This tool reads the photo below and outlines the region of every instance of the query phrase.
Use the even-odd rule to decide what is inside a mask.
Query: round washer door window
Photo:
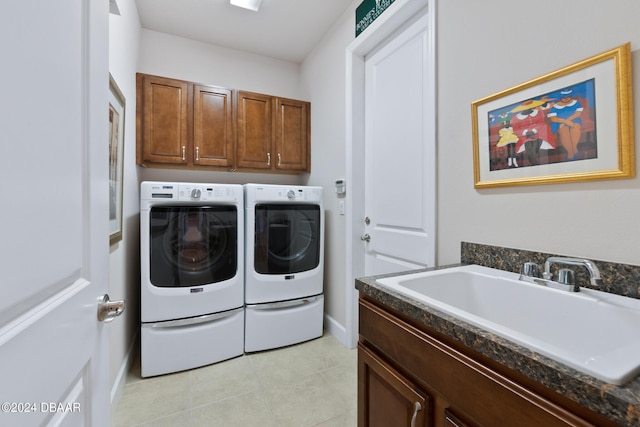
[[[204,207],[166,207],[152,208],[150,232],[151,269],[150,274],[152,285],[160,287],[183,287],[203,285],[219,282],[234,277],[237,271],[237,210],[234,206],[225,207],[208,206]]]
[[[219,218],[214,214],[209,214],[199,211],[192,211],[179,214],[170,222],[164,235],[164,257],[177,268],[195,272],[208,270],[215,267],[221,260],[227,248],[228,240],[227,234]]]
[[[320,241],[320,210],[318,206],[308,205],[256,205],[255,246],[254,261],[256,272],[263,274],[291,274],[311,270],[319,265]]]

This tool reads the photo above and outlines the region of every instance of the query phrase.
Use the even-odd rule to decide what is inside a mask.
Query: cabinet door
[[[463,421],[454,414],[448,409],[445,409],[444,414],[444,423],[445,427],[470,427],[470,424],[467,423]]]
[[[359,343],[358,353],[358,427],[421,427],[432,426],[433,416],[431,406],[431,398],[419,390],[417,386],[397,372],[371,351]]]
[[[276,156],[272,153],[274,122],[274,108],[275,98],[265,95],[241,91],[238,93],[237,118],[238,131],[237,142],[237,166],[241,168],[266,169],[271,169]]]
[[[142,151],[139,163],[149,162],[158,163],[187,164],[188,124],[188,82],[152,76],[141,76],[142,104]]]
[[[277,98],[276,103],[276,142],[275,146],[276,156],[276,168],[282,170],[310,171],[310,128],[310,103],[302,101],[281,98]]]
[[[194,139],[192,155],[193,165],[223,166],[232,167],[233,163],[233,112],[232,91],[228,89],[215,87],[194,85]]]

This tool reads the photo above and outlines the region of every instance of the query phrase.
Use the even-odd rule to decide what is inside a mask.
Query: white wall
[[[535,78],[630,41],[633,51],[634,80],[640,83],[640,33],[634,29],[640,12],[640,3],[623,0],[604,2],[597,0],[541,0],[535,4],[496,0],[489,5],[475,0],[436,0],[437,4],[438,109],[437,132],[438,172],[437,264],[441,265],[460,262],[460,241],[466,241],[594,258],[623,263],[640,264],[638,245],[640,238],[640,179],[503,188],[478,191],[473,189],[473,169],[471,127],[471,102]],[[309,90],[312,107],[313,170],[309,180],[331,189],[333,179],[345,174],[345,49],[354,39],[355,9],[362,1],[355,0],[340,20],[302,64],[302,85]],[[337,199],[335,195],[326,199],[328,224],[326,313],[341,324],[345,324],[345,287],[353,284],[345,284],[345,217],[337,215]],[[347,183],[348,195],[359,191]],[[640,129],[639,118],[635,113],[635,127]],[[634,95],[638,100],[640,89],[637,83]]]
[[[443,264],[459,261],[460,240],[585,257],[639,265],[640,179],[564,184],[540,185],[528,187],[474,190],[470,106],[473,101],[559,69],[630,41],[632,45],[635,88],[633,97],[640,100],[640,65],[639,61],[640,34],[637,30],[637,18],[640,14],[640,2],[624,0],[572,0],[568,1],[538,0],[535,5],[504,0],[494,0],[489,4],[472,0],[440,0],[438,4],[438,204],[438,263]],[[640,129],[636,103],[635,128]]]
[[[299,65],[258,55],[174,36],[149,30],[143,29],[142,33],[138,72],[158,75],[195,82],[251,91],[303,100],[308,100],[300,86]]]
[[[346,269],[345,265],[346,251],[345,242],[346,230],[345,215],[340,215],[338,202],[345,199],[336,197],[334,186],[336,179],[346,179],[345,112],[346,105],[345,96],[345,74],[346,46],[354,39],[355,27],[355,9],[361,0],[355,0],[329,32],[304,61],[302,65],[302,86],[308,90],[312,104],[312,171],[309,177],[309,185],[322,185],[325,189],[325,219],[326,225],[325,248],[325,313],[343,327],[346,321],[345,282]],[[356,189],[350,187],[351,183],[347,182],[347,196]]]
[[[117,0],[121,16],[110,15],[109,26],[109,70],[124,96],[126,101],[125,112],[123,210],[123,239],[111,247],[109,262],[110,266],[109,293],[112,300],[125,299],[127,305],[124,314],[109,325],[110,339],[110,383],[112,387],[121,385],[118,375],[127,374],[121,371],[139,327],[139,238],[139,210],[138,175],[135,164],[136,148],[135,124],[136,120],[135,102],[136,86],[135,74],[137,65],[140,24],[134,0]]]

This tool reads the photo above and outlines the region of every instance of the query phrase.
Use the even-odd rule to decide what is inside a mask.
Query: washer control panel
[[[155,204],[167,204],[178,201],[181,202],[208,202],[212,201],[221,202],[238,202],[243,200],[243,191],[241,185],[196,183],[176,183],[154,182],[147,181],[142,183],[141,188],[141,201],[146,203]]]
[[[238,192],[237,188],[224,185],[198,184],[183,183],[179,184],[178,200],[185,201],[209,201],[214,200],[218,201],[225,200],[236,200]]]

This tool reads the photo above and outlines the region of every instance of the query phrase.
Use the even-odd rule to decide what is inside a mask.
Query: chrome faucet
[[[545,261],[543,278],[548,279],[552,279],[552,274],[550,270],[552,264],[562,264],[580,266],[586,267],[590,276],[590,282],[592,286],[602,286],[602,281],[599,269],[592,260],[563,257],[550,257]]]
[[[594,286],[602,286],[602,281],[599,270],[593,261],[584,259],[561,257],[549,257],[544,264],[544,271],[541,276],[537,264],[530,262],[524,264],[522,273],[519,279],[529,282],[558,289],[574,292],[578,292],[580,288],[575,282],[574,271],[567,268],[560,268],[558,271],[558,279],[554,282],[551,270],[551,264],[561,264],[581,266],[586,267],[590,275],[590,283]]]

